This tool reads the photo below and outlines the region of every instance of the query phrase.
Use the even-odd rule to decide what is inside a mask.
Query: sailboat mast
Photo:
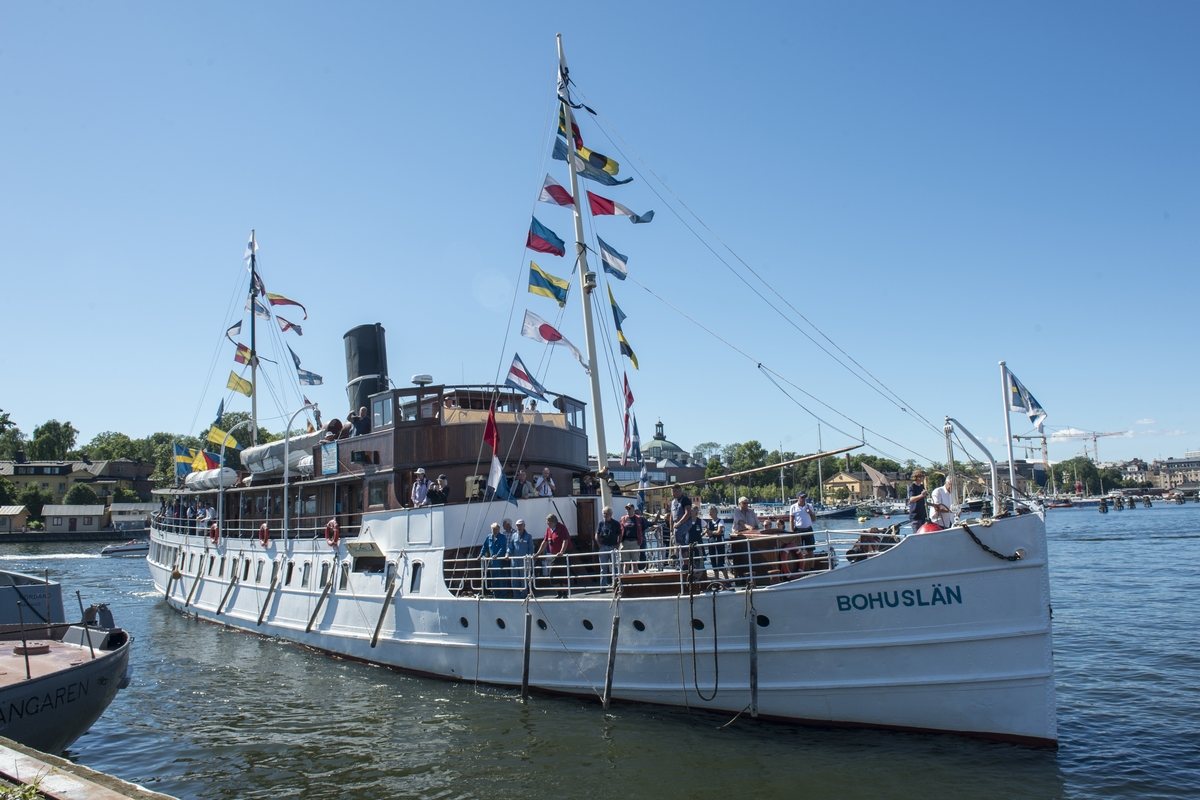
[[[251,307],[250,330],[250,358],[252,391],[251,395],[252,405],[252,413],[250,430],[252,446],[257,444],[257,389],[256,376],[257,368],[256,345],[256,329],[258,286],[256,271],[256,245],[255,232],[252,228],[250,254],[251,283],[250,287]]]
[[[597,462],[600,478],[600,493],[603,506],[611,506],[612,498],[608,482],[608,453],[606,444],[599,374],[594,337],[594,331],[591,304],[591,296],[597,285],[596,274],[589,269],[585,242],[573,136],[573,116],[571,107],[566,101],[569,92],[568,71],[560,33],[556,37],[560,63],[559,76],[560,103],[564,116],[564,128],[568,143],[568,159],[571,193],[574,200],[574,220],[577,260],[581,276],[585,340],[591,391],[591,406],[595,429],[595,439],[597,450]]]

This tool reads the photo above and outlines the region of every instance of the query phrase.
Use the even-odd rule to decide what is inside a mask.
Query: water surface
[[[607,714],[591,700],[537,697],[525,706],[509,692],[422,678],[313,653],[293,645],[190,620],[171,610],[155,596],[142,560],[98,558],[99,544],[0,545],[0,566],[60,579],[70,597],[79,588],[85,602],[106,601],[133,636],[133,683],[67,755],[81,763],[181,798],[339,797],[356,798],[770,797],[889,798],[1200,797],[1200,642],[1190,600],[1200,591],[1200,574],[1190,549],[1200,537],[1200,506],[1159,506],[1100,515],[1093,509],[1053,510],[1049,520],[1060,749],[1051,751],[937,735],[798,727],[709,714],[642,706],[617,706]]]

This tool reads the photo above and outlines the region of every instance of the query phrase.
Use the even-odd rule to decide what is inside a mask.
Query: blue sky
[[[0,7],[0,186],[0,275],[5,291],[5,346],[0,352],[0,404],[26,432],[49,417],[73,421],[86,439],[107,428],[138,435],[199,429],[215,412],[234,351],[220,336],[244,301],[243,247],[255,227],[267,288],[305,302],[304,336],[287,340],[326,384],[308,393],[331,416],[345,413],[342,333],[359,323],[384,323],[394,381],[422,371],[449,383],[490,381],[517,348],[532,367],[544,354],[517,333],[525,307],[553,320],[557,306],[523,291],[530,253],[522,249],[530,213],[570,240],[570,213],[534,201],[546,171],[566,184],[565,164],[549,161],[547,111],[555,73],[554,33],[562,31],[577,87],[654,172],[773,288],[921,415],[937,423],[947,413],[1002,446],[998,360],[1005,359],[1061,427],[1134,433],[1100,440],[1101,459],[1179,455],[1200,445],[1195,346],[1200,201],[1200,7],[1187,3],[955,4],[541,4],[6,4]],[[613,286],[642,369],[629,371],[644,438],[660,416],[679,444],[756,440],[802,452],[816,450],[816,421],[755,369],[759,361],[871,431],[866,438],[884,455],[945,458],[940,438],[802,337],[789,310],[775,311],[740,282],[746,268],[721,264],[671,211],[686,212],[600,120],[583,120],[586,143],[619,161],[634,183],[598,192],[657,219],[635,227],[616,217],[586,223],[630,258],[629,274],[750,355],[739,356],[630,282]],[[577,363],[559,351],[544,376],[549,387],[587,400],[588,384]],[[582,346],[579,297],[573,292],[560,327]],[[791,392],[847,434],[858,425]],[[605,370],[609,442],[621,436]],[[535,260],[553,274],[569,274],[565,260],[543,255]],[[1052,459],[1075,456],[1081,443],[1052,444]],[[843,445],[848,437],[824,428],[824,445]]]

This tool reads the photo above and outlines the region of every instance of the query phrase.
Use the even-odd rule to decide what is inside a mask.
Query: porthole
[[[637,631],[642,632],[645,630],[645,624],[640,620],[634,620],[633,626]]]
[[[698,631],[703,630],[705,626],[703,621],[695,618],[693,618],[691,622],[693,628]]]
[[[467,628],[469,625],[468,621],[466,617],[460,617],[460,623],[463,628]]]
[[[756,619],[757,625],[764,628],[769,626],[770,622],[769,618],[764,615],[758,615]]]
[[[582,622],[583,627],[588,630],[593,630],[593,624],[590,620],[584,619]]]
[[[538,619],[537,622],[538,627],[542,630],[547,630],[547,624],[544,619]]]
[[[505,621],[501,618],[497,618],[496,623],[500,629],[505,629],[506,625]]]

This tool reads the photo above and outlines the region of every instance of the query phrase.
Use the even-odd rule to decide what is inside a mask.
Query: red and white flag
[[[628,378],[626,373],[623,373],[624,381],[623,391],[626,411],[634,404],[634,397],[630,388]]]
[[[571,343],[563,337],[561,333],[546,321],[537,315],[527,310],[522,326],[522,336],[547,344],[564,346],[570,350],[580,363],[587,371],[587,365],[581,352]]]
[[[290,330],[295,331],[299,335],[303,336],[302,327],[287,320],[276,314],[276,320],[280,327],[282,332],[286,332]]]
[[[574,207],[574,201],[572,197],[566,189],[547,174],[544,183],[541,193],[539,197],[539,201],[566,207]]]
[[[605,215],[623,215],[629,218],[633,224],[651,222],[655,213],[651,210],[640,216],[633,212],[625,206],[615,201],[600,196],[588,191],[587,196],[591,212],[594,216]]]

